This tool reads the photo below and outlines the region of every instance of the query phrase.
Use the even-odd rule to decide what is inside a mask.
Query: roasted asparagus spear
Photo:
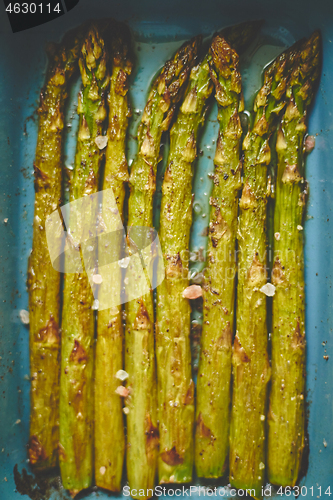
[[[272,272],[272,282],[275,286],[275,294],[273,298],[272,367],[272,381],[268,419],[268,478],[270,482],[284,486],[294,486],[298,478],[304,445],[305,349],[305,317],[303,235],[303,220],[306,191],[304,176],[303,143],[307,128],[306,124],[308,108],[314,93],[314,85],[319,74],[320,48],[320,35],[316,31],[305,43],[292,73],[287,95],[289,99],[278,132],[276,147],[278,158],[274,219],[274,264]]]
[[[264,284],[266,285],[266,230],[267,166],[270,161],[269,137],[275,128],[278,116],[285,106],[288,75],[297,54],[297,48],[293,47],[279,56],[269,65],[264,74],[264,84],[257,94],[254,105],[255,117],[253,128],[248,133],[243,142],[244,156],[244,167],[243,174],[244,182],[241,199],[239,205],[240,209],[238,233],[239,252],[236,333],[233,348],[233,391],[230,436],[230,480],[232,485],[238,488],[255,490],[254,496],[258,496],[264,479],[265,467],[265,423],[267,383],[270,377],[270,367],[267,351],[266,300]]]
[[[154,313],[152,292],[150,292],[139,299],[128,302],[126,309],[125,368],[129,376],[127,387],[131,394],[126,398],[127,412],[127,434],[128,438],[127,459],[127,473],[131,489],[137,489],[137,498],[141,498],[138,489],[146,490],[154,487],[158,447],[157,408],[154,337]],[[138,133],[138,155],[131,168],[129,205],[128,210],[128,237],[131,238],[131,229],[136,226],[153,227],[153,198],[156,187],[155,177],[160,154],[160,144],[162,132],[168,129],[177,103],[183,94],[191,68],[194,64],[201,39],[197,37],[182,46],[172,60],[168,61],[154,82],[144,111]]]
[[[201,341],[201,351],[197,387],[195,450],[195,464],[198,477],[218,478],[222,475],[227,465],[229,445],[230,393],[232,341],[234,318],[236,263],[235,245],[236,241],[238,205],[238,193],[241,187],[241,174],[240,151],[242,131],[239,114],[243,106],[238,55],[222,36],[218,35],[213,38],[209,53],[212,78],[216,89],[215,95],[218,105],[218,118],[220,129],[214,161],[215,168],[213,192],[210,199],[211,209],[209,229],[208,259],[203,290],[203,327]]]
[[[201,63],[192,69],[187,90],[182,104],[170,133],[170,148],[167,166],[163,181],[159,232],[166,273],[165,279],[157,289],[157,307],[156,342],[160,441],[159,472],[159,482],[164,483],[174,482],[179,483],[191,481],[193,464],[194,385],[191,370],[190,331],[190,304],[183,294],[189,283],[188,276],[188,260],[186,256],[189,246],[190,229],[192,220],[192,166],[197,154],[197,140],[199,125],[204,123],[206,102],[213,90],[213,84],[210,77],[207,55]]]
[[[121,259],[122,241],[121,235],[125,189],[125,184],[128,180],[128,170],[125,152],[125,145],[129,113],[128,94],[128,80],[132,70],[132,57],[129,51],[130,35],[125,25],[117,24],[107,28],[111,33],[110,53],[112,54],[113,64],[108,97],[109,117],[103,191],[102,220],[108,231],[105,240],[100,236],[98,249],[99,255],[99,266],[103,263],[105,255],[109,250],[109,244],[112,245],[112,253],[115,257],[114,262],[103,266],[99,272],[103,279],[98,296],[100,307],[111,300],[115,304],[98,312],[97,336],[95,362],[95,477],[96,485],[113,491],[120,491],[123,467],[125,444],[122,401],[116,390],[121,383],[116,377],[117,372],[123,369],[123,331],[121,311],[121,269],[117,262]]]
[[[76,67],[82,42],[82,28],[68,34],[57,49],[49,66],[45,86],[40,95],[38,139],[34,166],[35,174],[35,207],[32,252],[29,259],[28,278],[29,300],[30,338],[31,402],[30,424],[29,459],[31,464],[41,469],[56,466],[58,459],[59,421],[60,334],[59,329],[59,313],[60,273],[53,268],[47,246],[45,223],[47,217],[61,204],[63,130],[64,124],[64,108],[67,96],[67,84]]]
[[[60,448],[59,453],[62,481],[65,488],[70,490],[73,496],[83,489],[91,486],[93,473],[93,411],[94,407],[93,388],[94,344],[94,328],[93,293],[89,282],[86,265],[83,261],[82,246],[80,250],[83,272],[65,275],[62,324],[60,413]],[[98,183],[101,154],[95,141],[102,133],[102,124],[106,116],[105,94],[109,78],[106,67],[106,49],[96,27],[92,26],[89,30],[83,45],[79,62],[83,85],[83,89],[79,96],[78,111],[80,118],[74,169],[70,195],[71,201],[88,197],[98,190]],[[70,214],[70,228],[75,217],[76,219],[75,238],[77,244],[89,238],[89,233],[96,219],[96,214],[93,207],[86,203],[84,213]]]

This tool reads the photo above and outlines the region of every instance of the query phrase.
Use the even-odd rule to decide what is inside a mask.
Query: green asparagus
[[[244,154],[243,189],[239,205],[240,209],[238,233],[239,252],[236,331],[233,348],[233,391],[230,436],[230,481],[233,486],[244,489],[250,489],[255,497],[259,496],[264,477],[265,467],[265,419],[267,384],[270,377],[270,367],[267,351],[266,300],[266,288],[262,289],[266,282],[266,203],[268,191],[267,180],[267,166],[270,161],[269,137],[276,127],[277,118],[285,107],[288,75],[297,54],[297,47],[293,47],[276,58],[264,72],[264,84],[257,94],[254,105],[255,118],[253,127],[246,136],[243,143]]]
[[[241,55],[250,45],[253,41],[258,33],[264,21],[262,20],[257,20],[253,21],[248,21],[235,25],[224,28],[220,31],[219,35],[225,39],[231,47],[235,50],[237,54]]]
[[[126,309],[125,368],[128,374],[128,385],[129,395],[126,399],[128,445],[127,452],[127,473],[131,489],[135,488],[138,492],[136,498],[140,498],[138,489],[143,489],[149,497],[153,495],[146,490],[153,488],[155,479],[158,447],[157,404],[155,369],[154,328],[154,313],[152,291],[139,299],[128,302]],[[161,133],[169,128],[177,103],[183,94],[191,68],[194,64],[201,41],[201,37],[197,37],[181,47],[172,60],[168,61],[152,86],[138,132],[138,155],[131,168],[129,205],[128,210],[128,237],[131,238],[131,228],[135,226],[153,227],[153,198],[156,187],[156,172],[160,154]]]
[[[243,107],[238,55],[221,36],[217,35],[213,40],[210,49],[211,74],[216,88],[215,96],[218,103],[218,118],[220,129],[214,161],[215,166],[214,187],[210,200],[211,210],[209,230],[208,259],[203,290],[203,327],[201,341],[201,353],[198,376],[197,391],[195,449],[195,464],[198,477],[219,478],[226,470],[229,447],[230,393],[232,342],[234,315],[236,263],[235,247],[237,230],[238,194],[241,187],[241,175],[240,150],[242,131],[239,114]]]
[[[160,441],[160,451],[158,469],[160,483],[174,482],[179,483],[191,481],[193,464],[194,385],[191,372],[190,329],[190,307],[188,299],[182,295],[188,284],[188,260],[187,255],[192,217],[192,166],[197,154],[197,141],[199,126],[204,123],[206,102],[213,90],[213,84],[210,77],[207,55],[201,63],[192,69],[189,84],[175,123],[170,131],[170,148],[167,167],[163,181],[160,220],[160,238],[166,272],[166,278],[157,289],[157,298],[156,345]]]
[[[68,82],[76,67],[82,40],[82,28],[68,34],[57,49],[49,66],[45,86],[41,93],[39,111],[39,122],[36,157],[34,165],[35,177],[35,212],[34,216],[32,253],[29,259],[28,272],[30,333],[31,408],[30,421],[30,436],[28,452],[30,464],[40,469],[56,466],[58,459],[59,420],[60,334],[59,330],[60,286],[60,273],[53,268],[47,247],[45,224],[47,217],[61,204],[63,130],[64,126],[64,108],[67,96]]]
[[[209,54],[197,67],[192,69],[190,80],[184,100],[170,135],[170,151],[162,191],[160,226],[160,235],[166,273],[166,278],[157,290],[157,319],[156,338],[159,408],[160,439],[159,478],[161,483],[191,481],[193,465],[194,385],[191,375],[190,328],[190,307],[187,292],[183,293],[188,286],[188,262],[187,258],[192,217],[192,166],[197,154],[196,146],[199,127],[204,123],[206,103],[214,87],[210,77]],[[225,30],[235,45],[243,48],[249,43],[259,22],[241,24]]]
[[[62,325],[60,414],[60,436],[59,453],[62,481],[65,488],[70,490],[72,497],[83,489],[91,486],[93,473],[93,411],[94,407],[93,388],[94,347],[94,326],[93,295],[80,248],[83,271],[76,274],[65,274]],[[106,117],[105,94],[109,78],[106,67],[106,49],[96,27],[92,25],[83,45],[79,62],[83,85],[83,89],[79,96],[78,112],[80,119],[74,170],[70,195],[72,201],[91,195],[98,190],[98,183],[101,154],[95,141],[102,133],[102,123]],[[92,226],[96,216],[92,207],[86,204],[84,214],[78,214],[78,226],[75,231],[78,242],[89,239],[89,230]],[[72,225],[72,212],[69,224]]]
[[[305,314],[303,240],[303,219],[306,194],[306,187],[304,179],[303,144],[306,131],[307,110],[314,94],[314,85],[319,74],[320,44],[320,35],[316,31],[303,46],[292,74],[287,96],[289,100],[278,133],[276,146],[278,162],[274,218],[274,264],[272,274],[272,282],[276,288],[273,303],[272,360],[272,381],[268,422],[268,478],[272,483],[284,486],[294,486],[299,475],[304,444],[305,350]]]
[[[104,276],[98,295],[100,306],[112,297],[115,305],[98,312],[97,336],[95,363],[95,477],[96,485],[112,491],[120,491],[125,448],[122,399],[115,391],[121,382],[116,378],[117,372],[123,369],[123,329],[121,311],[121,269],[117,262],[110,265],[104,265],[100,273]],[[125,185],[128,180],[128,170],[125,152],[125,145],[129,114],[128,94],[128,80],[132,70],[132,57],[129,52],[130,36],[125,25],[112,26],[112,38],[110,51],[113,58],[113,65],[108,98],[109,112],[108,138],[103,186],[103,195],[102,218],[111,237],[122,229],[123,208],[125,193]],[[121,257],[121,239],[112,238],[113,252],[118,254],[118,261]],[[99,238],[99,262],[101,263],[106,250]],[[112,190],[118,211],[112,209],[114,204],[106,190]]]

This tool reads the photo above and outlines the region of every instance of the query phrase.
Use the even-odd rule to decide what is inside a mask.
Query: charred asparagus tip
[[[256,37],[261,27],[265,20],[256,20],[254,21],[244,22],[237,25],[225,28],[221,30],[218,34],[221,37],[227,40],[231,47],[235,49],[239,55],[247,49],[252,42]]]

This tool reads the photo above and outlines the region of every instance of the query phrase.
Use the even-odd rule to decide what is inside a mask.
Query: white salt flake
[[[119,380],[123,381],[127,379],[128,377],[128,373],[126,371],[122,370],[118,370],[116,374],[116,378]]]
[[[297,229],[300,231],[304,230],[303,229],[303,226],[299,225],[297,225]]]
[[[101,275],[100,274],[97,274],[93,275],[93,281],[94,283],[99,285],[100,284],[101,284],[103,280]]]
[[[100,300],[96,299],[93,301],[92,310],[98,310],[99,308],[99,301]]]
[[[327,447],[327,443],[325,439],[324,438],[323,443],[324,447],[326,448]]]
[[[130,414],[129,413],[129,408],[125,407],[123,409],[123,413],[126,415]]]
[[[130,257],[124,257],[124,258],[118,261],[118,265],[122,268],[127,268],[129,264],[130,260]]]
[[[275,287],[274,285],[270,283],[267,283],[261,287],[260,291],[265,294],[265,295],[269,297],[273,297],[275,294]]]
[[[265,419],[265,415],[261,415],[260,418],[261,421],[264,421]]]
[[[101,466],[99,470],[101,475],[104,475],[106,471],[106,467],[105,466]]]
[[[277,232],[274,234],[275,239],[278,241],[280,240],[280,234],[281,233]]]
[[[23,309],[19,311],[19,316],[22,323],[27,325],[28,323],[29,325],[29,312],[27,310],[23,310]]]
[[[106,136],[97,136],[95,140],[96,145],[97,145],[100,150],[104,149],[107,145],[108,141],[108,137]]]
[[[262,462],[260,462],[259,467],[260,471],[261,470],[265,468],[265,464]]]
[[[17,425],[21,423],[21,420],[19,419],[17,420],[16,420],[15,424]]]

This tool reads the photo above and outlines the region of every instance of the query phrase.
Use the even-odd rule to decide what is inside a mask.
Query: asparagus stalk
[[[265,466],[265,417],[267,384],[270,377],[270,367],[267,350],[266,297],[261,289],[266,283],[266,204],[268,191],[267,184],[267,166],[270,161],[269,137],[274,130],[278,117],[285,105],[288,74],[298,50],[294,47],[283,53],[264,71],[264,84],[257,94],[254,105],[255,117],[253,128],[248,133],[243,142],[244,155],[243,188],[239,205],[240,209],[238,233],[239,253],[236,332],[233,348],[233,391],[230,436],[230,481],[234,487],[254,490],[254,496],[259,497],[264,478]]]
[[[29,259],[28,272],[30,333],[31,408],[30,419],[30,436],[28,452],[30,464],[40,469],[56,466],[58,460],[59,420],[60,335],[59,328],[59,311],[60,273],[53,268],[47,247],[45,224],[47,218],[61,203],[63,129],[64,125],[64,108],[67,96],[67,85],[76,67],[82,40],[82,30],[80,29],[68,34],[58,48],[49,67],[45,86],[40,95],[38,139],[34,166],[35,174],[35,207],[32,252]]]
[[[276,287],[273,302],[272,365],[272,379],[268,425],[268,477],[270,482],[284,486],[294,486],[298,478],[304,445],[304,417],[305,365],[305,317],[303,235],[303,220],[306,192],[304,177],[303,143],[306,130],[307,111],[314,94],[314,85],[319,73],[320,45],[320,35],[316,31],[306,42],[302,48],[299,60],[292,73],[288,96],[289,100],[279,128],[276,146],[278,162],[274,218],[274,264],[272,274],[272,282]]]
[[[192,166],[197,154],[197,139],[199,127],[204,123],[206,102],[213,90],[213,84],[210,77],[208,55],[201,63],[192,69],[188,86],[182,105],[170,133],[170,148],[167,167],[163,181],[160,220],[160,238],[166,272],[166,278],[157,289],[157,314],[156,337],[159,419],[160,433],[159,482],[164,483],[174,482],[179,483],[191,481],[193,464],[194,385],[191,372],[190,329],[190,302],[182,295],[188,284],[188,261],[186,257],[189,246],[190,229],[192,220]]]
[[[216,88],[215,96],[218,103],[218,118],[220,129],[214,161],[215,166],[214,185],[210,200],[211,210],[209,230],[208,256],[203,293],[203,327],[201,341],[201,352],[198,375],[197,392],[195,450],[195,464],[198,477],[218,478],[224,473],[227,463],[229,444],[230,392],[232,341],[234,317],[236,262],[235,246],[237,229],[238,193],[241,187],[241,175],[240,150],[242,131],[239,114],[243,106],[238,56],[222,36],[216,35],[213,40],[209,52],[212,78]]]
[[[123,467],[125,444],[122,401],[116,390],[121,382],[116,377],[117,371],[123,369],[123,329],[121,311],[121,268],[116,264],[104,265],[101,271],[103,279],[98,295],[100,304],[113,298],[114,306],[98,312],[97,336],[95,363],[95,481],[97,486],[114,491],[120,491]],[[132,58],[129,52],[130,36],[125,25],[121,24],[113,28],[111,47],[113,62],[108,99],[109,111],[108,137],[103,185],[103,195],[102,218],[111,237],[112,251],[118,254],[118,261],[121,257],[121,238],[113,238],[114,233],[122,229],[123,209],[125,193],[125,185],[128,180],[128,170],[125,152],[125,142],[130,111],[128,101],[128,80],[132,70]],[[99,238],[99,262],[102,262],[106,250]],[[114,204],[106,190],[112,190],[118,211],[110,210]]]
[[[60,462],[62,482],[65,488],[70,490],[73,496],[83,489],[91,486],[93,471],[93,386],[92,382],[94,362],[94,326],[93,295],[86,270],[79,273],[65,275],[62,324],[60,419]],[[106,116],[105,98],[105,90],[109,80],[106,68],[106,49],[96,27],[91,26],[82,48],[79,62],[83,85],[83,89],[79,96],[78,112],[80,119],[74,170],[71,188],[71,200],[89,196],[97,191],[101,154],[95,142],[96,138],[102,134],[102,124]],[[78,242],[88,240],[90,230],[97,216],[87,203],[84,214],[78,214],[78,219],[82,215],[81,227],[79,221],[75,236]],[[72,225],[72,212],[69,219]],[[82,259],[82,247],[80,251]]]
[[[146,491],[153,488],[156,475],[156,469],[158,445],[156,380],[155,375],[154,326],[154,313],[152,291],[137,300],[133,300],[127,303],[126,312],[125,366],[128,374],[128,388],[131,394],[126,398],[127,412],[127,434],[128,438],[127,459],[127,473],[130,486],[138,491],[136,498],[140,498],[138,489],[143,489],[149,497],[153,495]],[[156,172],[160,154],[160,144],[162,132],[168,129],[175,110],[176,104],[182,96],[191,68],[194,64],[201,41],[201,37],[197,37],[181,47],[172,60],[167,62],[152,86],[138,132],[138,155],[131,169],[130,182],[130,192],[128,214],[129,238],[133,226],[153,227],[153,198],[156,187]]]

